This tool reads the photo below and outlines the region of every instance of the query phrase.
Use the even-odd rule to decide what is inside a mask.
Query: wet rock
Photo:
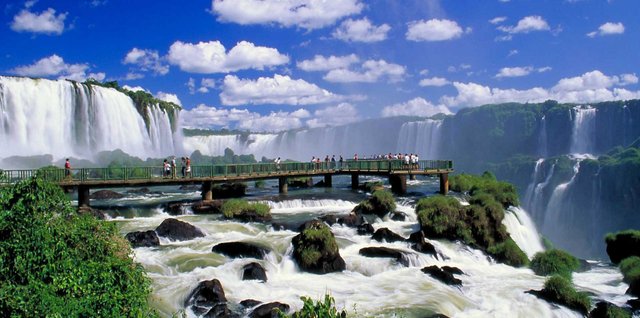
[[[257,300],[251,299],[245,299],[240,302],[240,305],[246,308],[252,308],[262,303],[262,302]]]
[[[108,190],[100,190],[94,192],[90,195],[90,199],[106,200],[107,199],[119,199],[124,197],[126,196],[122,194],[114,191]]]
[[[363,216],[353,212],[351,212],[351,213],[338,219],[338,223],[349,227],[358,227],[366,222]]]
[[[293,253],[293,257],[302,270],[313,273],[322,274],[344,270],[347,266],[339,253],[339,249],[334,236],[327,225],[318,220],[312,220],[303,224],[300,229],[300,234],[296,235],[292,240],[294,249]]]
[[[205,235],[201,230],[194,226],[188,223],[172,218],[167,218],[156,228],[156,232],[159,236],[166,237],[172,240],[176,240],[180,241],[193,239],[199,237],[204,237]]]
[[[182,202],[169,202],[165,205],[163,210],[167,213],[171,215],[180,215],[184,214],[184,203]]]
[[[227,300],[222,285],[216,278],[212,280],[204,281],[200,282],[196,288],[189,294],[184,303],[184,307],[188,308],[189,307],[198,315],[202,315],[209,312],[210,309],[219,304],[226,305]]]
[[[289,311],[290,306],[279,302],[272,302],[265,304],[261,305],[252,311],[249,317],[252,318],[277,318],[279,317],[278,313],[281,312],[285,313]]]
[[[337,216],[332,214],[329,214],[321,216],[320,215],[319,219],[326,223],[328,224],[326,225],[332,226],[332,225],[337,223],[338,221]]]
[[[462,285],[462,280],[455,278],[452,274],[441,269],[435,265],[425,267],[421,269],[422,272],[427,274],[436,279],[448,285]]]
[[[404,257],[405,253],[399,250],[385,247],[367,247],[359,250],[359,254],[363,256],[370,257],[385,257],[392,258],[404,265],[408,266],[407,258]]]
[[[372,237],[374,240],[382,242],[383,241],[390,242],[401,241],[405,241],[405,238],[393,232],[387,228],[381,228],[377,230],[376,230]]]
[[[259,280],[266,283],[267,279],[266,272],[263,266],[258,263],[254,262],[248,264],[243,267],[243,275],[242,280]]]
[[[640,231],[634,231],[630,230],[608,235],[605,240],[607,245],[606,251],[611,261],[615,264],[617,264],[624,259],[631,256],[640,256]]]
[[[78,214],[83,214],[90,215],[100,220],[106,220],[108,215],[107,212],[89,207],[85,206],[82,206],[78,208]]]
[[[201,191],[202,187],[200,184],[184,184],[179,187],[180,190],[187,191]]]
[[[439,314],[435,314],[425,317],[428,318],[449,318],[449,317],[443,314],[437,313]]]
[[[125,192],[128,194],[147,194],[151,193],[150,189],[145,187],[144,188],[140,188],[132,189]]]
[[[139,231],[133,232],[126,234],[125,238],[130,242],[133,248],[140,247],[152,247],[160,245],[159,239],[155,231],[151,230],[146,231]]]
[[[239,257],[262,259],[270,251],[267,249],[250,243],[244,242],[226,242],[215,245],[212,249],[212,251],[221,254],[225,255],[232,258],[241,258]]]
[[[405,221],[408,215],[402,212],[394,211],[396,212],[392,212],[390,215],[391,220],[398,221]]]
[[[368,223],[365,223],[357,227],[357,231],[359,235],[369,235],[374,233],[374,229],[372,225]]]
[[[312,178],[289,178],[288,180],[287,178],[287,183],[288,187],[308,188],[313,186],[313,182]]]
[[[411,248],[416,251],[427,254],[433,255],[437,257],[437,252],[434,246],[426,241],[426,237],[422,231],[419,231],[412,233],[407,241],[412,243]]]
[[[441,268],[443,271],[453,275],[455,274],[460,275],[464,274],[464,272],[460,269],[456,267],[446,266],[447,265],[441,267]]]
[[[214,200],[210,201],[201,201],[197,202],[192,205],[192,210],[194,214],[220,214],[222,213],[221,209],[222,203],[222,201],[218,200]]]
[[[243,183],[232,183],[228,184],[223,184],[219,185],[215,184],[212,190],[212,195],[213,199],[239,198],[245,196],[246,192],[247,185]]]
[[[226,303],[219,303],[215,305],[204,315],[203,314],[203,318],[238,318],[241,317],[237,314],[232,312],[228,307]]]
[[[634,311],[639,311],[640,309],[640,299],[631,299],[627,301],[627,303],[631,308]]]
[[[595,308],[589,313],[588,318],[600,318],[621,317],[618,313],[626,312],[626,310],[619,307],[609,302],[601,301],[597,303]],[[630,317],[630,313],[627,313]]]

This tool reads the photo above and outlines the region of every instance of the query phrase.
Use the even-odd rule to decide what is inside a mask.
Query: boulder
[[[627,304],[631,307],[632,311],[636,311],[640,310],[640,299],[636,298],[638,299],[631,299],[627,301]]]
[[[416,251],[426,254],[433,255],[437,257],[437,252],[434,246],[426,241],[426,237],[422,231],[419,231],[412,233],[407,241],[412,243],[411,248]]]
[[[216,279],[205,281],[200,282],[196,288],[189,294],[184,303],[184,308],[191,308],[198,316],[208,312],[216,305],[221,304],[226,305],[227,300],[221,283]]]
[[[374,240],[382,242],[383,241],[390,242],[401,241],[405,241],[405,238],[393,232],[387,228],[381,228],[377,230],[376,230],[372,237]]]
[[[327,225],[332,226],[332,225],[337,223],[338,221],[338,219],[336,215],[330,214],[326,214],[328,215],[323,215],[318,218],[327,224]]]
[[[253,299],[245,299],[240,302],[240,305],[246,308],[252,308],[262,303],[263,302]]]
[[[204,237],[205,235],[201,230],[194,226],[188,223],[172,218],[167,218],[156,228],[156,232],[159,236],[166,237],[172,240],[176,240],[180,241],[193,239],[199,237]]]
[[[441,267],[442,271],[446,272],[453,275],[454,274],[461,275],[465,273],[460,269],[456,267],[446,266],[446,265]]]
[[[180,215],[184,214],[184,203],[182,202],[167,202],[162,210],[170,215]]]
[[[396,212],[392,212],[390,215],[391,220],[398,221],[405,221],[408,215],[402,212],[394,211]]]
[[[180,190],[189,191],[200,191],[202,188],[203,187],[199,184],[184,184],[179,187]]]
[[[288,187],[294,187],[305,188],[312,187],[313,185],[313,179],[311,178],[289,178],[288,177],[287,182]]]
[[[357,227],[357,231],[359,235],[370,235],[374,233],[374,229],[372,225],[368,223],[365,223]]]
[[[78,214],[89,215],[90,215],[100,220],[107,220],[107,217],[108,213],[104,211],[86,206],[80,206],[82,207],[78,207]]]
[[[212,191],[212,195],[213,199],[239,198],[245,196],[246,192],[247,185],[243,183],[232,183],[228,184],[214,185]]]
[[[365,220],[363,216],[353,212],[351,212],[351,213],[338,219],[338,223],[349,227],[358,227],[365,223]]]
[[[141,188],[137,188],[129,190],[126,191],[127,194],[147,194],[151,193],[150,189],[145,187]]]
[[[221,210],[222,202],[218,200],[213,200],[211,201],[201,201],[197,202],[192,205],[192,210],[194,214],[219,214],[223,212]]]
[[[105,200],[108,199],[119,199],[124,197],[126,196],[122,194],[114,191],[108,190],[101,190],[91,193],[90,198],[91,199]]]
[[[300,234],[296,235],[292,240],[294,249],[293,254],[294,259],[302,270],[313,273],[322,274],[344,270],[347,267],[339,252],[338,246],[334,236],[327,225],[318,220],[314,220],[304,223],[300,228]]]
[[[226,242],[215,245],[212,249],[212,251],[221,254],[225,255],[232,258],[241,258],[239,257],[262,259],[269,251],[269,250],[260,246],[251,243],[243,242]]]
[[[232,312],[228,307],[226,303],[219,303],[215,305],[206,313],[206,314],[201,317],[206,318],[238,318],[241,317],[237,314]]]
[[[596,306],[589,314],[588,318],[600,318],[619,317],[623,317],[618,314],[625,312],[630,316],[630,313],[626,312],[626,310],[619,307],[609,302],[605,301],[601,301],[596,304]]]
[[[242,280],[259,280],[266,283],[267,279],[266,272],[263,266],[258,263],[254,262],[248,264],[243,267],[243,273]]]
[[[640,296],[640,279],[634,279],[636,280],[632,280],[629,284],[629,287],[625,293],[629,295]]]
[[[359,254],[363,256],[370,257],[387,257],[392,258],[404,265],[408,267],[408,261],[404,256],[404,252],[399,250],[385,247],[366,247],[359,250]]]
[[[290,306],[289,305],[277,302],[273,302],[265,304],[259,306],[255,309],[249,315],[250,318],[277,318],[279,317],[278,313],[281,312],[285,313],[289,311]]]
[[[422,268],[421,271],[442,282],[448,285],[462,285],[462,280],[455,278],[452,274],[441,269],[435,265]]]
[[[624,259],[631,256],[640,256],[640,231],[628,230],[625,231],[607,235],[605,240],[607,245],[606,252],[613,263],[617,264]]]
[[[155,231],[151,230],[146,231],[139,231],[133,232],[126,234],[125,238],[130,242],[133,248],[140,247],[151,247],[160,245],[159,239]]]

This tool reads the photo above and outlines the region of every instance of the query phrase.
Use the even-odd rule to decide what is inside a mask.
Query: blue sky
[[[365,119],[401,115],[430,116],[440,112],[453,113],[463,108],[501,102],[537,102],[549,99],[579,103],[640,98],[638,79],[640,60],[639,2],[634,0],[336,0],[298,0],[130,1],[108,0],[40,1],[10,1],[3,5],[0,56],[0,74],[53,78],[114,80],[133,89],[144,89],[160,98],[179,102],[185,108],[180,117],[186,127],[235,128],[256,131],[268,131],[342,124]]]

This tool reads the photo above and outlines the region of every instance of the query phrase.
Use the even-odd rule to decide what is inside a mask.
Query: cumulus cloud
[[[27,32],[49,34],[55,34],[59,35],[63,33],[64,29],[64,22],[68,13],[61,13],[56,16],[56,11],[52,8],[48,8],[48,9],[39,14],[28,11],[31,5],[27,5],[27,9],[23,9],[14,17],[10,27],[13,30],[17,32]]]
[[[494,24],[499,24],[507,20],[507,18],[503,16],[498,16],[500,17],[496,17],[490,20],[489,19],[489,23]]]
[[[105,78],[105,74],[101,72],[97,73],[86,73],[90,67],[87,63],[69,64],[65,63],[63,58],[55,54],[48,57],[43,58],[30,65],[19,66],[9,71],[12,73],[20,76],[39,77],[57,77],[60,79],[67,79],[79,81],[83,81],[89,78],[93,78],[101,82]]]
[[[557,84],[550,88],[536,87],[522,90],[493,88],[475,83],[468,83],[454,82],[453,85],[457,91],[457,96],[445,96],[440,99],[441,103],[450,107],[470,107],[493,103],[516,102],[540,102],[551,99],[561,102],[574,103],[587,103],[614,100],[623,100],[640,98],[640,91],[632,91],[614,86],[620,86],[637,83],[637,77],[633,74],[623,74],[619,76],[608,76],[597,70],[574,77],[560,79]]]
[[[176,41],[171,46],[169,50],[168,59],[171,64],[176,65],[182,70],[187,72],[208,74],[213,73],[226,73],[246,69],[253,69],[262,70],[266,68],[289,63],[289,57],[280,53],[277,49],[260,46],[256,46],[252,43],[246,41],[242,41],[236,44],[232,49],[227,52],[224,46],[218,41],[200,42],[195,44]]]
[[[132,86],[134,87],[127,85],[123,85],[122,87],[125,89],[136,92],[139,91],[141,91],[149,93],[149,91],[140,86]]]
[[[165,101],[174,103],[178,105],[182,106],[182,104],[180,100],[176,94],[168,93],[160,91],[154,95],[154,96],[159,99]]]
[[[330,106],[323,109],[317,110],[314,113],[314,118],[307,120],[306,124],[309,128],[344,125],[361,120],[356,108],[351,103],[341,103],[335,106]]]
[[[447,114],[453,114],[446,105],[435,105],[428,101],[420,97],[418,97],[404,103],[400,103],[384,107],[381,113],[382,117],[405,116],[413,116],[430,117],[440,113]]]
[[[408,30],[406,33],[407,40],[416,41],[441,41],[450,40],[461,37],[466,32],[471,32],[469,27],[465,32],[457,23],[457,22],[445,19],[432,19],[427,21],[423,20],[413,21],[408,24]]]
[[[256,105],[269,104],[304,105],[334,102],[344,100],[345,96],[337,95],[301,79],[292,79],[292,77],[275,74],[274,77],[261,77],[256,80],[245,79],[241,79],[233,75],[229,75],[225,76],[220,97],[222,104],[230,106],[252,104]]]
[[[123,61],[124,64],[130,64],[138,66],[141,71],[151,71],[156,74],[163,75],[167,74],[169,71],[169,66],[165,64],[163,60],[160,56],[158,52],[154,50],[145,50],[134,48],[128,52]]]
[[[190,110],[182,110],[180,118],[183,127],[192,128],[216,128],[243,129],[258,132],[276,132],[291,129],[300,128],[304,126],[304,119],[312,116],[308,111],[302,108],[292,112],[272,112],[266,115],[262,115],[256,112],[252,112],[246,109],[228,108],[220,108],[212,107],[201,104]]]
[[[429,86],[434,86],[439,87],[444,86],[450,84],[450,83],[451,82],[444,78],[438,77],[434,77],[430,78],[422,79],[419,83],[419,85],[424,87]]]
[[[606,23],[601,25],[598,29],[598,30],[588,33],[587,36],[591,37],[600,36],[623,34],[625,30],[625,28],[623,24],[619,22],[617,23],[608,22]]]
[[[527,16],[518,21],[518,23],[514,26],[501,26],[497,28],[504,32],[511,34],[524,33],[528,33],[536,31],[549,31],[550,27],[546,21],[540,16]]]
[[[367,18],[357,20],[349,19],[342,22],[341,24],[333,33],[334,38],[349,42],[377,42],[385,40],[388,32],[391,28],[389,25],[385,24],[378,26],[373,25]]]
[[[389,82],[397,82],[402,80],[406,71],[405,67],[397,64],[389,63],[383,60],[367,60],[362,65],[361,69],[356,71],[348,69],[334,69],[329,71],[323,78],[328,81],[333,82],[347,83],[352,82],[362,82],[371,83],[376,82],[383,77],[387,78]]]
[[[359,58],[354,54],[342,56],[333,56],[325,57],[321,55],[315,55],[313,59],[307,60],[302,61],[297,63],[297,67],[305,71],[327,71],[335,69],[348,68],[352,64],[359,62]]]
[[[522,67],[505,67],[500,69],[499,73],[494,76],[498,78],[513,77],[519,77],[526,76],[530,74],[535,71],[539,73],[545,72],[551,70],[551,67],[547,67],[535,68],[531,66],[526,66]]]
[[[212,3],[212,13],[217,15],[219,21],[224,22],[234,22],[242,25],[257,24],[277,24],[281,26],[288,27],[296,26],[310,30],[328,26],[345,17],[360,13],[365,6],[358,0],[327,1],[323,0],[214,0]]]

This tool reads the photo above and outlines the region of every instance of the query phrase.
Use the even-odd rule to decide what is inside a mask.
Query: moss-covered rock
[[[636,256],[631,256],[621,261],[619,267],[623,275],[623,281],[629,284],[629,288],[626,293],[637,296],[640,296],[640,257]]]
[[[596,304],[596,308],[593,309],[589,314],[589,318],[631,318],[631,314],[630,312],[611,303],[605,301],[601,301]]]
[[[636,230],[628,230],[620,232],[608,234],[605,239],[607,246],[606,250],[609,257],[613,263],[617,264],[624,259],[631,256],[640,256],[640,231]]]
[[[292,242],[294,247],[293,256],[295,260],[302,270],[313,273],[322,274],[344,270],[346,265],[339,253],[339,249],[334,236],[327,225],[318,220],[314,220],[305,223],[300,228],[300,233],[293,238]]]
[[[560,304],[577,311],[584,315],[588,314],[592,303],[586,293],[577,292],[569,280],[559,275],[556,275],[549,278],[545,283],[543,289],[539,291],[532,290],[528,292],[535,295],[539,298],[544,299],[550,302]]]
[[[212,195],[213,199],[239,198],[245,196],[247,187],[247,185],[243,183],[227,183],[223,184],[214,184],[212,188]]]
[[[385,216],[387,213],[394,212],[396,208],[395,200],[392,193],[388,191],[384,190],[379,190],[373,192],[371,196],[366,200],[361,202],[355,207],[353,211],[357,213],[364,214],[374,214],[381,218]]]
[[[559,275],[571,280],[572,273],[580,268],[580,264],[579,260],[570,254],[564,251],[556,249],[552,249],[547,251],[536,253],[531,261],[530,266],[533,271],[538,275],[544,276],[553,275]]]
[[[233,219],[239,219],[248,222],[256,222],[254,221],[263,222],[270,221],[272,218],[270,212],[270,208],[267,204],[261,203],[251,203],[242,199],[230,199],[223,203],[221,207],[221,211],[226,218]]]

